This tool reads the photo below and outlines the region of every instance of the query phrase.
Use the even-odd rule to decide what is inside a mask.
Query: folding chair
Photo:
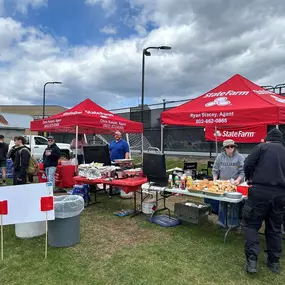
[[[188,162],[184,161],[184,166],[183,168],[184,172],[191,171],[192,173],[193,180],[194,179],[196,179],[197,175],[197,171],[198,163],[196,162]]]

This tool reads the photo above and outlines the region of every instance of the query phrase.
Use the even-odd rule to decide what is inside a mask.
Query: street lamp
[[[144,49],[143,48],[142,57],[142,79],[141,96],[141,123],[143,123],[143,119],[144,105],[144,86],[145,68],[145,56],[151,56],[151,54],[148,50],[152,49],[159,50],[169,50],[172,48],[169,46],[161,46],[157,47],[148,47]]]
[[[61,84],[63,83],[58,81],[55,81],[51,82],[47,82],[44,84],[43,93],[43,120],[45,117],[45,93],[46,85],[51,84]]]

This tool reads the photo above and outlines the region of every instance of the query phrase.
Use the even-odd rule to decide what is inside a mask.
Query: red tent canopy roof
[[[274,125],[285,124],[285,97],[276,94],[264,89],[240,75],[236,74],[228,80],[206,93],[186,103],[179,106],[163,112],[161,116],[162,124],[167,125],[201,126],[214,125],[229,125],[233,126],[259,124]]]
[[[92,134],[98,134],[114,132],[114,131],[119,130],[126,133],[142,133],[143,129],[142,123],[134,122],[111,113],[110,111],[106,110],[98,105],[88,98],[83,101],[77,105],[72,108],[54,116],[45,119],[33,121],[31,122],[30,127],[31,131],[59,132],[75,133],[77,125],[79,129],[79,133]]]

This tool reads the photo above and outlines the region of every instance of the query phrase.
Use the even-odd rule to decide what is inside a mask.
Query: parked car
[[[31,138],[32,142],[30,145],[30,136],[25,135],[26,143],[25,145],[29,148],[36,159],[41,159],[43,156],[44,150],[46,149],[48,142],[47,138],[43,137],[44,136],[32,135]],[[61,158],[65,158],[69,159],[72,158],[73,154],[69,144],[63,143],[56,143],[59,148],[60,148],[61,152]],[[14,145],[14,141],[12,140],[9,145],[9,149],[13,147]]]

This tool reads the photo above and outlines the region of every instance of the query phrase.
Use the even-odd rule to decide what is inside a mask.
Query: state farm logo
[[[285,99],[280,98],[274,95],[269,95],[278,102],[283,103],[285,103]]]
[[[227,91],[222,91],[210,93],[205,94],[204,97],[204,98],[215,97],[232,96],[244,96],[249,95],[250,92],[248,91],[237,91],[229,90]]]
[[[217,98],[213,101],[209,102],[205,104],[205,107],[220,106],[226,106],[231,105],[231,103],[228,99],[227,97],[221,97]]]
[[[251,132],[241,131],[232,131],[222,130],[224,131],[217,130],[214,134],[215,137],[232,138],[253,138],[255,136],[256,132]]]

